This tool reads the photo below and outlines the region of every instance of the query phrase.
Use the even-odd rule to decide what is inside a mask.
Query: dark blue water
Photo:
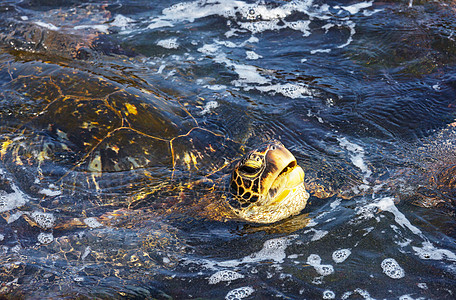
[[[456,5],[455,1],[214,1],[17,1],[0,3],[0,217],[0,297],[35,299],[51,298],[150,299],[453,299],[456,292],[456,183],[455,121],[456,91]],[[335,193],[326,200],[312,195],[304,212],[278,224],[262,226],[224,218],[218,205],[231,164],[254,146],[271,138],[279,139],[295,155],[309,182],[316,182]],[[114,152],[125,160],[114,161]]]

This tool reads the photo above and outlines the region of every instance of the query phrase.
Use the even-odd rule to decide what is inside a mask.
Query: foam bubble
[[[95,218],[93,217],[88,217],[83,220],[86,225],[91,228],[96,228],[104,226]]]
[[[308,257],[307,262],[308,264],[312,266],[319,265],[321,263],[321,259],[319,255],[315,254],[312,254]]]
[[[323,293],[323,294],[322,298],[325,299],[335,299],[335,294],[334,292],[329,290],[325,290]]]
[[[49,213],[42,212],[38,211],[34,211],[33,213],[32,211],[31,217],[37,224],[40,227],[44,229],[49,229],[53,227],[54,227],[55,222],[55,218],[53,214]]]
[[[320,256],[316,254],[312,254],[308,257],[307,262],[308,264],[313,267],[317,272],[319,274],[323,276],[326,276],[331,274],[334,273],[334,269],[332,265],[322,265]]]
[[[43,244],[50,244],[54,239],[53,235],[54,234],[50,233],[43,232],[39,234],[37,238],[40,243]]]
[[[179,43],[177,42],[177,38],[171,38],[167,39],[161,40],[157,42],[157,45],[167,49],[176,49],[179,47]]]
[[[243,287],[232,290],[225,296],[225,299],[229,300],[242,299],[248,297],[255,291],[252,287],[248,286],[244,287]]]
[[[347,259],[350,256],[351,252],[349,249],[341,249],[334,251],[332,255],[332,259],[337,263],[341,263]]]
[[[3,241],[4,239],[4,235],[2,234],[0,234],[0,241]]]
[[[318,266],[314,266],[314,267],[318,274],[320,274],[322,276],[327,276],[334,273],[334,269],[332,265],[316,265]]]
[[[238,273],[234,271],[228,270],[224,270],[217,272],[209,277],[209,284],[216,284],[223,281],[228,282],[232,281],[237,279],[244,278],[244,275]]]
[[[405,276],[405,272],[403,268],[399,265],[395,259],[391,258],[387,258],[382,261],[381,266],[383,270],[384,273],[389,277],[395,279],[399,279]]]
[[[417,283],[417,286],[422,289],[427,290],[428,288],[427,284],[425,283]]]

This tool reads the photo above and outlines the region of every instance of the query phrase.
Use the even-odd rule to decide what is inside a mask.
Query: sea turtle
[[[293,155],[279,141],[269,140],[247,152],[244,132],[225,128],[216,110],[201,116],[205,99],[170,97],[160,90],[131,85],[127,87],[101,76],[45,62],[15,62],[5,54],[0,69],[1,90],[0,131],[0,218],[2,243],[0,265],[0,280],[12,284],[0,286],[0,293],[16,291],[21,295],[38,295],[40,290],[57,294],[80,292],[90,298],[95,294],[84,294],[80,286],[93,283],[89,279],[106,278],[107,291],[114,286],[128,286],[132,282],[152,280],[160,268],[173,268],[179,256],[187,247],[174,226],[176,220],[181,224],[202,218],[217,221],[243,221],[259,223],[275,222],[301,212],[309,196],[303,185],[304,173]],[[240,118],[237,110],[223,112],[223,116],[237,118],[244,131],[249,131],[250,118]],[[17,285],[14,278],[21,278]]]
[[[120,85],[101,77],[74,70],[68,70],[50,65],[33,63],[34,75],[18,76],[3,85],[6,100],[1,112],[2,123],[1,158],[13,181],[28,195],[43,200],[38,202],[31,201],[29,210],[65,211],[66,220],[81,216],[83,211],[89,216],[100,217],[103,213],[110,213],[105,207],[126,208],[138,208],[153,207],[157,214],[166,211],[182,211],[191,206],[195,215],[199,215],[198,208],[203,211],[200,215],[219,220],[233,218],[258,223],[272,223],[299,213],[304,207],[309,196],[303,184],[304,172],[292,154],[279,141],[271,140],[249,152],[237,164],[233,163],[245,152],[243,144],[214,130],[199,125],[190,112],[191,108],[178,100],[169,98],[157,91],[148,91],[131,88],[125,89]],[[19,65],[15,71],[20,74],[26,69],[30,75],[30,64]],[[208,205],[213,208],[210,216],[202,207]],[[61,219],[56,226],[64,226]],[[27,218],[32,224],[34,218]]]

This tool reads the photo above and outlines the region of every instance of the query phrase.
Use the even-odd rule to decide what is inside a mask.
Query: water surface
[[[0,116],[1,120],[0,209],[0,294],[9,298],[31,298],[266,299],[453,299],[456,285],[455,156],[456,54],[456,6],[454,1],[212,1],[10,1],[0,3]],[[279,139],[294,153],[308,179],[337,192],[327,200],[313,196],[302,214],[268,227],[223,219],[218,206],[233,162],[258,144],[272,138]]]

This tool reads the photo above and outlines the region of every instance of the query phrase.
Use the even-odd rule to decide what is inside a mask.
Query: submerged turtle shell
[[[226,166],[242,152],[240,145],[220,133],[201,127],[186,107],[186,103],[168,97],[159,91],[141,90],[135,87],[126,88],[112,81],[88,73],[34,62],[22,65],[16,72],[35,75],[19,76],[3,85],[6,101],[2,112],[3,126],[1,157],[26,192],[32,195],[57,195],[60,204],[65,203],[70,210],[74,200],[88,198],[90,204],[131,204],[143,200],[156,191],[166,193],[206,178]]]

